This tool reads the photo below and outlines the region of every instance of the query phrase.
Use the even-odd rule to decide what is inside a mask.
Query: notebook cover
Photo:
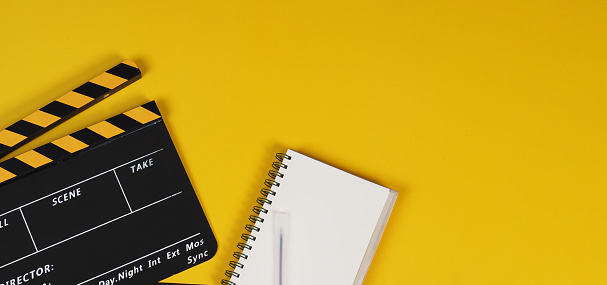
[[[280,168],[271,189],[275,194],[256,200],[268,211],[259,215],[264,221],[258,220],[253,227],[247,226],[248,230],[241,236],[250,248],[245,247],[237,264],[233,263],[234,269],[229,283],[224,280],[224,284],[249,285],[264,284],[283,284],[276,281],[280,278],[279,267],[283,266],[284,284],[293,285],[323,284],[342,285],[353,285],[360,269],[365,270],[369,267],[361,266],[368,248],[373,246],[373,237],[378,238],[376,228],[382,217],[386,206],[391,207],[390,199],[396,192],[318,161],[294,151],[290,150],[286,154],[291,157],[282,161],[288,168]],[[284,235],[277,235],[277,213],[286,213],[287,220]],[[279,244],[284,244],[282,254],[277,254],[280,249]],[[284,263],[280,263],[280,258],[284,258]],[[277,173],[270,173],[271,177]]]

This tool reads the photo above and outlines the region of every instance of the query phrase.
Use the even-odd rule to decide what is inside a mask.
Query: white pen
[[[286,257],[287,249],[286,244],[288,240],[288,229],[289,217],[287,213],[281,212],[276,212],[274,219],[275,223],[275,227],[274,228],[275,232],[274,261],[274,275],[274,285],[286,285]]]

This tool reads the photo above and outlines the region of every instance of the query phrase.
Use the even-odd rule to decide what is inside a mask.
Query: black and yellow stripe
[[[52,102],[5,129],[0,131],[0,158],[73,116],[95,104],[112,94],[120,90],[135,81],[141,78],[141,71],[133,61],[127,60],[117,65]],[[0,177],[4,177],[3,175],[0,169]]]
[[[111,118],[93,125],[44,145],[2,162],[0,162],[0,183],[28,174],[38,168],[55,161],[61,160],[75,153],[98,144],[123,133],[128,132],[160,118],[161,116],[156,104],[152,101],[143,105]]]

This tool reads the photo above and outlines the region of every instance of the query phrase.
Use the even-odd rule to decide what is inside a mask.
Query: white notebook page
[[[274,196],[267,196],[273,204],[263,206],[270,211],[260,216],[266,220],[255,224],[262,229],[252,233],[257,240],[247,242],[254,248],[244,251],[248,258],[239,260],[246,266],[238,270],[240,277],[230,279],[238,285],[307,285],[312,284],[351,285],[354,281],[364,256],[391,190],[340,170],[291,150],[286,153],[292,158],[284,161],[288,168],[279,170],[285,177],[276,179],[280,186],[271,188],[278,193]],[[284,212],[288,218],[288,225],[284,238],[285,284],[279,284],[276,279],[277,261],[276,247],[277,239],[274,215],[278,212]]]

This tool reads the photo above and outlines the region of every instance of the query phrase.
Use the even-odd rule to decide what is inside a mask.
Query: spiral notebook
[[[362,284],[397,197],[398,192],[368,181],[318,161],[292,150],[288,150],[286,154],[277,154],[278,161],[274,162],[254,207],[249,218],[251,223],[246,225],[236,252],[225,274],[229,279],[222,280],[222,285],[256,285],[260,284],[289,285],[327,284],[338,285]]]

